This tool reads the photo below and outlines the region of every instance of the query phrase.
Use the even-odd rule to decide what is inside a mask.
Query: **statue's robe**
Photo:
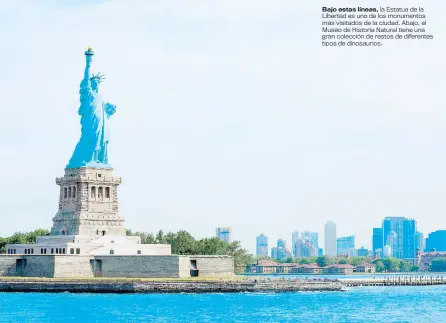
[[[100,166],[100,164],[108,165],[108,161],[107,146],[110,138],[108,120],[113,113],[107,108],[110,104],[104,102],[100,93],[93,90],[90,85],[90,80],[82,80],[79,91],[81,104],[79,108],[78,112],[81,117],[81,137],[66,168],[75,168],[85,166]]]

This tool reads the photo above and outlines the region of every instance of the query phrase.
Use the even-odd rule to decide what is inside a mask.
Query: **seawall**
[[[342,291],[343,285],[339,282],[287,281],[264,281],[260,282],[244,281],[197,281],[137,281],[129,280],[125,281],[101,280],[59,280],[55,279],[43,281],[19,280],[9,279],[0,281],[0,292],[43,292],[58,293],[62,292],[79,293],[228,293],[251,292],[286,292],[309,291]]]

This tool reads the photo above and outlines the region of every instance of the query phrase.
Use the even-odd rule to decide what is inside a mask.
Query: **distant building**
[[[325,255],[329,256],[330,257],[336,257],[337,255],[337,244],[336,227],[336,223],[332,221],[328,221],[325,225]]]
[[[314,257],[318,255],[318,248],[310,241],[299,238],[296,243],[296,247],[295,248],[296,252],[295,257],[301,258],[302,257]]]
[[[416,253],[415,235],[417,231],[416,226],[416,222],[414,219],[410,219],[403,217],[386,217],[383,221],[382,225],[383,233],[383,243],[388,244],[389,235],[392,235],[391,239],[395,238],[395,241],[392,240],[393,245],[392,248],[392,256],[398,258],[411,259],[415,259]]]
[[[216,228],[216,237],[219,239],[228,243],[232,242],[231,234],[232,232],[232,228],[230,227],[220,227]]]
[[[322,248],[319,248],[318,251],[318,256],[323,256],[324,254],[324,252]]]
[[[277,243],[277,247],[273,247],[271,250],[271,257],[278,260],[292,257],[292,255],[287,246],[286,241],[282,239],[278,239]]]
[[[372,248],[373,252],[375,252],[379,249],[382,250],[384,245],[383,244],[384,240],[383,239],[383,229],[381,228],[373,228],[372,244]]]
[[[336,239],[337,243],[337,255],[340,256],[348,256],[350,252],[351,254],[351,249],[355,249],[355,236],[349,236],[345,237],[341,237]]]
[[[421,252],[424,252],[425,250],[425,241],[424,236],[422,232],[417,231],[415,235],[415,249]]]
[[[256,255],[261,257],[268,256],[268,237],[261,233],[256,239]]]
[[[296,247],[295,247],[297,242],[300,237],[300,233],[298,231],[294,231],[292,234],[292,253],[295,257],[296,253]]]
[[[397,258],[399,257],[397,245],[397,234],[393,231],[392,231],[387,235],[386,244],[386,245],[390,246],[392,252],[391,257]]]
[[[426,240],[426,252],[430,252],[434,250],[438,252],[442,252],[446,251],[446,230],[437,230],[437,231],[429,233],[429,234]]]
[[[318,248],[318,233],[316,232],[304,231],[303,233],[302,231],[301,237],[303,240],[311,242],[314,246]]]
[[[384,248],[383,253],[383,257],[388,258],[392,256],[392,249],[389,245],[385,245]]]
[[[369,250],[363,247],[362,247],[357,250],[357,256],[360,257],[365,257],[369,256]]]

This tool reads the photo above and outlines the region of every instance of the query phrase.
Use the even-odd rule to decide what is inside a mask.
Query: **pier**
[[[370,286],[411,286],[434,285],[446,285],[446,276],[414,276],[410,275],[408,276],[395,276],[382,278],[368,279],[352,279],[342,280],[342,284],[347,287]]]

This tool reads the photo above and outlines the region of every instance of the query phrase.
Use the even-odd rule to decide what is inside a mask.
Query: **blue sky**
[[[280,237],[290,241],[292,230],[318,231],[323,246],[323,224],[330,219],[338,223],[338,235],[357,234],[357,246],[370,247],[372,230],[386,216],[404,216],[416,218],[423,233],[446,228],[444,197],[446,178],[446,116],[443,92],[445,88],[445,31],[442,13],[446,5],[433,1],[424,1],[430,27],[435,34],[436,40],[424,42],[388,43],[381,48],[326,49],[320,47],[320,1],[203,1],[1,1],[0,6],[0,58],[3,63],[0,78],[2,116],[0,123],[1,164],[3,184],[0,189],[2,225],[0,235],[43,227],[49,228],[57,210],[58,190],[54,178],[62,175],[80,134],[78,88],[84,68],[84,50],[90,45],[96,50],[92,70],[107,73],[107,79],[101,89],[105,99],[119,106],[112,122],[110,161],[123,181],[120,191],[121,211],[129,229],[148,231],[185,229],[198,237],[214,235],[216,225],[232,225],[235,239],[254,252],[256,234],[264,232],[272,243]],[[337,1],[338,5],[358,5],[356,1]]]

